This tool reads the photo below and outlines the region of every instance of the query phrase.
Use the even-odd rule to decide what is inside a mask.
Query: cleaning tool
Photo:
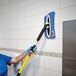
[[[29,55],[27,55],[26,59],[23,64],[17,75],[17,76],[21,76],[20,75],[26,64],[30,57],[33,52],[33,50],[36,46],[37,44],[44,32],[49,23],[46,23],[40,33],[38,37],[37,36],[37,41],[36,45],[33,46],[30,51]]]
[[[51,28],[50,27],[50,22],[52,22],[51,25],[52,23],[55,24],[51,21],[46,21],[46,23],[45,23],[43,28],[38,36],[36,40],[37,41],[35,45],[31,48],[29,55],[27,55],[26,59],[23,64],[17,75],[18,76],[20,76],[22,72],[22,71],[24,68],[32,53],[33,53],[33,49],[37,46],[37,44],[41,38],[43,34],[45,31],[46,30],[47,30],[46,33],[47,31],[50,35],[51,34],[49,29],[49,31],[47,29]],[[53,28],[52,31],[54,34],[51,36],[49,37],[51,38],[55,38],[55,33],[54,32],[55,32]],[[49,15],[50,16],[52,16],[50,18],[53,16]],[[53,18],[52,20],[54,20]]]
[[[55,16],[55,12],[51,12],[47,14],[44,18],[44,25],[47,21],[49,24],[49,29],[47,26],[47,29],[45,31],[45,36],[48,38],[53,38],[53,40],[56,36],[55,35],[55,26],[54,22]]]

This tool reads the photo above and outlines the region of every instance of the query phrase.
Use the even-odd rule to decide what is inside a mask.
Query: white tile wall
[[[62,39],[54,39],[48,40],[50,39],[45,39],[44,44],[42,45],[44,45],[42,49],[43,50],[47,52],[53,52],[60,53],[60,52],[62,49]]]
[[[3,46],[3,48],[11,48],[16,49],[17,46],[16,41],[17,40],[3,40],[3,44],[2,42]]]
[[[45,76],[59,76],[58,73],[58,72],[51,71],[49,70],[45,70]]]
[[[44,58],[46,57],[37,55],[34,57],[34,66],[39,68],[41,68],[39,67],[44,68]]]
[[[25,29],[32,28],[32,25],[34,28],[34,16],[30,16],[32,17],[25,17],[24,22],[24,27]]]
[[[35,24],[34,23],[35,28],[39,27],[37,28],[41,27],[42,29],[44,22],[44,18],[45,14],[43,13],[41,14],[39,14],[35,15],[35,20],[34,18]]]
[[[35,3],[36,0],[28,0],[28,5],[32,5],[31,4]]]
[[[59,58],[59,72],[62,73],[62,58]]]
[[[17,49],[25,49],[24,43],[25,45],[25,40],[17,40]]]
[[[21,30],[17,30],[17,34],[16,35],[18,40],[21,39],[19,40],[24,40],[25,38],[24,39],[25,35],[25,30],[23,29],[19,29]]]
[[[41,24],[41,27],[38,27],[34,28],[34,39],[38,39],[37,38],[41,31],[43,27]]]
[[[45,69],[54,71],[58,72],[58,58],[52,57],[46,57],[45,55]]]
[[[25,0],[16,0],[16,3],[17,9],[23,8],[25,5]]]
[[[25,14],[25,8],[24,7],[22,8],[17,9],[17,19],[24,18]]]
[[[25,39],[28,40],[33,40],[34,36],[34,28],[28,28],[30,29],[25,29]]]
[[[59,9],[59,0],[46,0],[46,4],[45,2],[46,6],[46,11],[54,11],[55,9]]]
[[[0,47],[4,48],[5,47],[3,43],[4,40],[0,40]]]
[[[35,14],[35,4],[31,4],[30,6],[25,7],[25,12],[26,14],[25,15],[26,17],[31,16]]]
[[[17,31],[15,30],[13,31],[8,31],[10,32],[9,35],[9,39],[12,39],[16,40],[17,39],[16,34],[17,36]]]
[[[76,5],[76,0],[60,0],[60,8],[68,7]]]
[[[44,69],[40,68],[34,67],[34,76],[44,76]]]
[[[26,38],[25,43],[25,49],[29,49],[27,48],[29,47],[35,43],[37,42],[34,40],[27,40]]]
[[[24,29],[24,28],[25,22],[24,24],[25,20],[24,18],[20,18],[18,19],[17,20],[17,29]]]
[[[21,76],[31,76],[29,75],[33,76],[33,74],[34,70],[32,69],[34,69],[33,66],[32,66],[29,64],[27,65],[26,66],[23,70]]]
[[[38,43],[37,48],[38,46],[37,51],[42,52],[42,51],[46,51],[45,47],[46,48],[45,46],[46,44],[47,39],[46,41],[46,38],[44,36],[43,34],[43,36],[39,42]],[[47,53],[49,51],[48,49]]]
[[[60,10],[60,23],[62,23],[64,21],[69,20],[76,19],[76,13],[75,15],[76,11],[75,8],[76,10],[76,6],[72,6],[72,7],[65,8]]]
[[[45,11],[45,0],[40,0],[42,1],[38,1],[36,4],[35,2],[35,15],[44,13]]]
[[[10,10],[7,12],[13,12],[17,7],[16,3],[17,5],[17,1],[15,0],[14,1],[10,1],[5,5],[9,5],[8,6]]]
[[[39,43],[37,50],[38,51],[43,51],[49,52],[62,53],[62,48],[63,30],[63,21],[69,20],[76,19],[76,10],[75,12],[76,6],[76,0],[0,0],[0,46],[1,48],[5,48],[22,49],[26,49],[36,42],[36,38],[37,38],[40,32],[43,27],[44,21],[44,16],[48,13],[52,11],[55,11],[55,23],[56,39],[46,39],[44,35]],[[34,60],[31,62],[33,66],[29,65],[26,70],[26,68],[25,67],[25,72],[21,74],[25,75],[24,74],[28,76],[46,76],[62,76],[62,58],[49,57],[45,56],[38,56],[38,55],[33,58]]]
[[[62,73],[59,73],[59,76],[62,76]]]

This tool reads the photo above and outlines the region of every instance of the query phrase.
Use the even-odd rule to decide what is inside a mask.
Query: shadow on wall
[[[36,61],[37,65],[34,64],[34,76],[36,76],[38,74],[40,66],[40,59],[41,57],[40,56],[36,58]],[[46,41],[46,37],[44,36],[42,40],[41,38],[42,42],[42,43],[40,47],[39,55],[41,55],[43,52],[42,51],[45,46]]]

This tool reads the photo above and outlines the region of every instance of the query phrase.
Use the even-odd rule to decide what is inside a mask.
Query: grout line
[[[59,1],[59,24],[60,22],[60,0]],[[58,76],[59,76],[59,58],[58,60]],[[59,54],[58,54],[59,56],[61,55]],[[60,24],[59,25],[60,27]]]

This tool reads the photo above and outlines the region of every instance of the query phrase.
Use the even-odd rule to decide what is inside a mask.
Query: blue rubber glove
[[[35,45],[32,46],[26,50],[25,51],[26,55],[30,55],[29,54],[31,50],[31,48]],[[35,52],[37,48],[36,46],[33,50],[33,52]]]

